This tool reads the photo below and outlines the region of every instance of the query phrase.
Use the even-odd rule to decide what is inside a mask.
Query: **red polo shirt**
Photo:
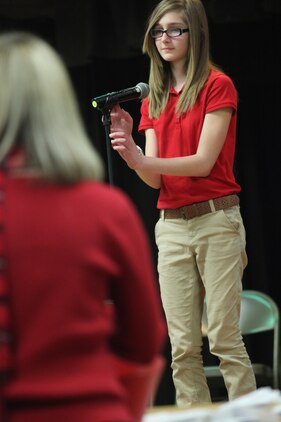
[[[217,160],[209,176],[205,177],[170,176],[162,175],[162,183],[158,203],[158,208],[176,208],[186,205],[234,193],[238,193],[241,189],[234,179],[233,168],[236,138],[236,126],[237,94],[231,79],[226,75],[217,71],[212,71],[192,110],[184,113],[179,118],[175,113],[175,108],[181,92],[177,93],[173,88],[171,88],[167,106],[158,119],[149,119],[148,104],[148,98],[144,100],[141,107],[141,118],[138,130],[143,134],[146,129],[153,128],[157,137],[159,148],[159,157],[167,158],[192,155],[196,153],[204,120],[206,114],[218,109],[226,107],[233,107],[233,112],[225,142]]]

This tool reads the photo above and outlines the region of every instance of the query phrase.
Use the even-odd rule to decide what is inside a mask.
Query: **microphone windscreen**
[[[140,98],[142,99],[148,96],[150,89],[149,90],[149,85],[145,83],[141,82],[137,84],[136,87],[139,88],[140,92]]]

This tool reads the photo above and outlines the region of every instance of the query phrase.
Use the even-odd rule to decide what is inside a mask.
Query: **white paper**
[[[263,387],[249,394],[223,404],[214,406],[198,408],[192,408],[185,410],[175,409],[175,411],[163,411],[147,414],[143,417],[142,422],[280,422],[279,414],[281,416],[281,392],[278,390],[274,390],[269,387]]]

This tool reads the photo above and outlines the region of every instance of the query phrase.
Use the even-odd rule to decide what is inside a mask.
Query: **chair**
[[[259,380],[261,380],[263,385],[269,385],[277,389],[279,388],[279,310],[274,300],[266,294],[255,290],[244,290],[241,294],[241,303],[240,326],[243,337],[247,335],[252,335],[268,331],[272,331],[272,345],[266,344],[266,348],[270,347],[272,351],[272,356],[271,365],[264,363],[256,363],[252,362],[253,369],[259,386]],[[205,372],[209,386],[224,386],[223,380],[218,366],[204,366]],[[202,320],[202,333],[203,337],[207,337],[207,326],[206,301],[204,301]]]

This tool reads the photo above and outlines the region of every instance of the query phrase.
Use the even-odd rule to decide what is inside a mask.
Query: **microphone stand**
[[[108,172],[109,184],[112,185],[114,184],[113,176],[112,161],[112,156],[111,152],[112,152],[111,144],[111,140],[109,136],[110,132],[110,128],[111,122],[110,111],[112,111],[108,108],[106,107],[101,110],[103,115],[103,119],[102,120],[105,131],[106,141],[107,158]]]

